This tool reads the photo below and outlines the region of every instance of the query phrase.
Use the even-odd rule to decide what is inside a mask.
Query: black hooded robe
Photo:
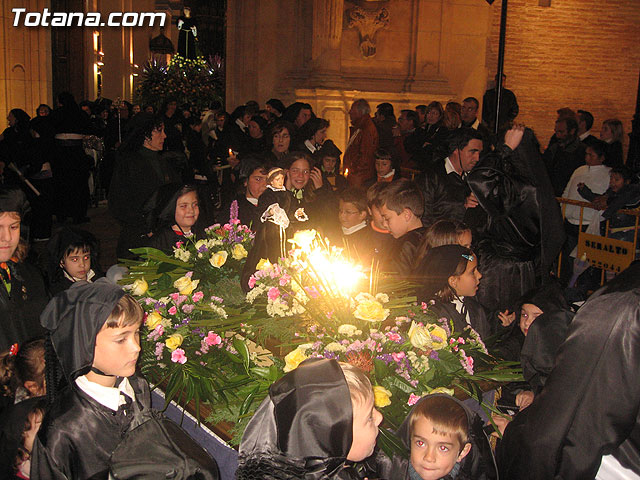
[[[635,264],[599,290],[585,303],[572,321],[567,338],[558,353],[555,367],[548,378],[542,392],[527,409],[522,412],[508,425],[497,453],[501,480],[560,479],[566,480],[595,478],[603,455],[611,454],[626,468],[640,475],[640,387],[637,370],[640,360],[640,264]]]
[[[306,480],[335,479],[347,480],[360,478],[346,459],[352,443],[352,427],[353,417],[350,392],[339,364],[335,360],[309,359],[270,387],[269,397],[264,400],[250,421],[243,435],[238,457],[239,465],[236,475],[237,480],[259,479],[274,480],[297,478]]]
[[[41,315],[41,324],[49,330],[52,344],[69,385],[60,393],[45,416],[35,441],[32,455],[31,478],[42,480],[83,479],[107,479],[109,471],[109,457],[127,431],[132,416],[126,417],[104,406],[89,396],[76,386],[75,379],[89,372],[93,363],[96,337],[108,317],[124,293],[121,288],[105,279],[100,279],[93,284],[78,282],[52,300]],[[150,393],[146,380],[133,376],[128,379],[135,393],[138,410],[150,408]]]

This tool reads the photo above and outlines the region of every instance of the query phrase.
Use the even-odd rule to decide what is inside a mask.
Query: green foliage
[[[213,64],[202,56],[195,59],[187,59],[175,54],[167,67],[150,62],[145,65],[139,78],[134,97],[135,102],[144,105],[152,105],[158,110],[164,99],[171,96],[175,98],[179,105],[186,103],[193,105],[202,112],[214,101],[221,101],[224,89],[224,73],[222,67],[218,64]]]

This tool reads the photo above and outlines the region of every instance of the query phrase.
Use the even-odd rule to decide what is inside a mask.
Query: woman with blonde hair
[[[624,166],[622,142],[624,131],[622,122],[618,119],[606,119],[603,123],[601,131],[600,138],[607,143],[607,149],[605,153],[605,160],[604,165],[614,168],[618,168]]]

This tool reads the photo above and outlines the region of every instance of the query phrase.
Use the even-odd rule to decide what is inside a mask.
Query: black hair
[[[457,150],[462,150],[468,145],[471,140],[483,140],[481,134],[476,130],[472,128],[467,127],[465,128],[460,128],[455,130],[449,135],[447,139],[448,147],[448,155],[450,155]]]
[[[583,110],[577,110],[577,112],[580,117],[580,119],[584,121],[586,126],[586,129],[589,130],[592,128],[594,122],[594,118],[592,114],[590,112]]]
[[[625,183],[629,183],[632,181],[633,177],[633,171],[629,168],[625,166],[621,166],[623,167],[616,167],[611,169],[610,174],[616,174],[620,175]]]
[[[285,107],[282,101],[278,99],[274,98],[267,100],[266,104],[271,106],[272,108],[276,110],[281,114],[285,111]]]
[[[130,129],[130,133],[124,140],[120,148],[120,151],[125,152],[134,152],[138,150],[143,146],[146,139],[151,139],[153,131],[160,128],[164,125],[163,117],[159,114],[152,114],[144,112],[140,112],[140,114],[131,119],[128,125]]]
[[[601,140],[597,139],[592,139],[594,140],[589,141],[586,148],[591,148],[598,157],[602,157],[606,155],[607,150],[608,146],[607,143]]]
[[[356,188],[349,188],[342,191],[339,196],[339,200],[345,203],[351,203],[357,208],[359,212],[367,211],[368,204],[367,203],[367,198],[366,191],[360,188],[354,187]]]
[[[468,97],[463,100],[463,104],[465,102],[474,103],[476,108],[476,110],[479,106],[479,100],[474,97]]]
[[[322,118],[316,117],[308,120],[300,129],[300,137],[307,141],[313,137],[316,133],[324,128],[329,127],[329,121]]]
[[[401,110],[401,115],[405,114],[406,119],[412,122],[414,126],[414,128],[418,128],[420,126],[420,122],[418,114],[415,110],[403,109],[405,110]]]
[[[250,121],[252,121],[256,123],[260,128],[264,135],[265,134],[268,127],[268,124],[266,120],[262,117],[261,116],[256,114],[252,116]]]
[[[377,111],[386,118],[389,117],[393,117],[395,120],[394,108],[392,104],[387,102],[383,102],[385,103],[378,104],[377,107]]]

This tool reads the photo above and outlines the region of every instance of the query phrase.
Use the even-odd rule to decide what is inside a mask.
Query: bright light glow
[[[99,35],[100,35],[98,31],[94,31],[93,34],[93,48],[95,52],[98,52],[99,48]]]
[[[343,256],[342,249],[321,244],[318,240],[318,236],[316,230],[303,230],[297,232],[289,242],[295,246],[292,256],[303,269],[314,281],[319,287],[331,290],[327,293],[339,294],[345,297],[350,296],[359,282],[366,277],[361,266],[351,263]]]

